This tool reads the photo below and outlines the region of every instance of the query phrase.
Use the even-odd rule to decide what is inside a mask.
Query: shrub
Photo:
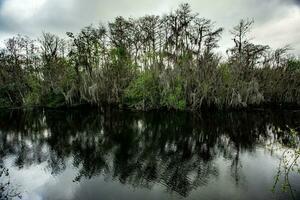
[[[290,71],[297,71],[295,70],[300,71],[300,60],[292,59],[290,59],[287,64],[287,70]]]
[[[163,107],[164,106],[170,109],[173,109],[182,110],[186,109],[186,102],[184,96],[183,81],[181,77],[179,76],[178,75],[175,79],[170,81],[169,86],[170,87],[164,87],[163,90],[162,94],[162,99],[161,103]]]
[[[159,82],[158,78],[153,72],[149,71],[145,71],[140,74],[139,74],[135,80],[131,81],[131,82],[128,87],[125,91],[124,98],[125,104],[132,108],[145,110],[150,109],[157,108],[158,105],[159,107],[160,97],[160,93]]]
[[[29,105],[30,106],[35,105],[39,105],[40,103],[40,96],[42,89],[41,85],[38,78],[37,77],[33,75],[29,75],[27,79],[28,87],[29,85],[30,90],[27,94],[25,98],[25,105]]]

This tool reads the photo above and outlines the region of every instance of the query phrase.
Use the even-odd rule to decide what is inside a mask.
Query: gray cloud
[[[248,18],[256,20],[252,35],[254,41],[262,43],[266,43],[275,48],[282,46],[289,43],[295,48],[294,52],[300,55],[300,43],[298,34],[300,31],[300,0],[270,0],[266,1],[258,0],[216,0],[212,1],[206,0],[122,0],[123,1],[113,0],[108,1],[102,0],[0,0],[0,40],[19,33],[36,37],[43,31],[48,31],[63,35],[67,31],[77,31],[81,28],[92,23],[96,24],[99,22],[105,23],[117,16],[136,17],[146,14],[156,14],[161,15],[177,8],[180,3],[187,2],[192,6],[193,11],[199,13],[199,15],[216,21],[216,25],[224,27],[225,31],[222,39],[220,43],[220,51],[224,52],[224,50],[232,45],[231,37],[228,31],[242,18]]]
[[[300,0],[294,0],[295,3],[299,5],[300,5]]]

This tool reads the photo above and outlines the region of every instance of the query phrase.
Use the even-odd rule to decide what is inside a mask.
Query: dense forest
[[[100,106],[107,105],[113,105],[140,110],[145,110],[165,108],[169,109],[190,110],[212,107],[221,109],[271,105],[300,105],[300,60],[289,55],[289,46],[273,50],[269,46],[253,44],[248,36],[253,24],[252,20],[242,20],[229,31],[232,35],[232,48],[227,50],[226,59],[222,58],[216,51],[224,29],[216,26],[211,20],[199,17],[197,13],[192,12],[189,4],[181,4],[178,9],[162,16],[148,15],[136,19],[130,18],[117,17],[106,25],[84,27],[79,33],[66,32],[66,37],[62,38],[50,33],[43,33],[41,37],[35,40],[19,35],[5,41],[5,45],[0,51],[0,107],[41,106],[49,107],[72,106],[87,104]]]

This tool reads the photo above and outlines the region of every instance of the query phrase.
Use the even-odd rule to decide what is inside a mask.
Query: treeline
[[[233,41],[233,47],[227,50],[227,58],[225,62],[216,51],[223,29],[215,26],[211,20],[200,18],[198,14],[192,12],[188,4],[181,4],[178,9],[163,16],[148,15],[137,19],[119,17],[105,26],[89,26],[84,28],[78,33],[67,33],[67,38],[62,38],[50,33],[43,33],[39,39],[33,40],[24,36],[17,36],[7,40],[4,47],[0,51],[0,107],[10,107],[36,105],[52,107],[63,106],[75,106],[81,104],[105,105],[109,104],[143,110],[164,108],[173,109],[185,109],[196,110],[204,107],[231,108],[237,108],[269,104],[278,105],[284,105],[289,104],[300,105],[300,61],[288,55],[288,47],[273,50],[268,46],[254,44],[248,39],[247,35],[251,29],[253,21],[243,20],[231,30]]]

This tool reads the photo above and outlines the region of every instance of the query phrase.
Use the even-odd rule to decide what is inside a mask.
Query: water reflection
[[[174,193],[178,196],[172,198],[192,197],[201,188],[213,186],[212,181],[225,179],[221,174],[225,163],[229,163],[228,167],[231,180],[226,180],[221,187],[227,188],[226,183],[232,182],[238,187],[242,187],[247,181],[241,155],[255,155],[258,147],[265,149],[266,145],[278,141],[286,144],[289,140],[289,136],[286,131],[288,126],[297,129],[300,125],[300,112],[277,113],[267,112],[235,113],[206,113],[195,115],[188,113],[164,113],[160,112],[142,113],[132,113],[109,110],[102,112],[86,110],[60,111],[39,110],[25,111],[20,110],[8,111],[1,111],[0,116],[0,164],[9,159],[11,166],[21,171],[34,166],[41,166],[45,165],[46,173],[54,177],[61,177],[70,167],[76,169],[71,178],[73,183],[66,184],[77,184],[98,177],[135,188],[154,190],[158,185],[170,194]],[[79,191],[83,188],[72,191],[78,199],[88,196]],[[89,186],[90,190],[97,193],[97,187]],[[207,197],[219,198],[213,194],[211,190]],[[264,163],[256,163],[257,170]],[[118,199],[127,199],[123,196],[117,196]],[[124,195],[128,195],[128,200],[130,196],[127,191]],[[251,198],[244,195],[245,199]],[[235,195],[229,197],[239,197]]]

